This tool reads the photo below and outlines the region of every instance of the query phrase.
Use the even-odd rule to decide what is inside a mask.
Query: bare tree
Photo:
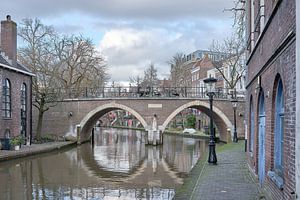
[[[181,53],[176,53],[169,62],[167,63],[171,65],[171,81],[173,86],[178,87],[182,86],[182,82],[183,78],[185,72],[184,71],[183,65],[185,61],[185,58],[183,54]]]
[[[229,9],[225,9],[224,11],[228,11],[232,12],[234,20],[233,25],[234,30],[233,34],[229,37],[220,42],[214,40],[211,46],[211,51],[217,52],[223,55],[223,59],[220,62],[216,63],[216,68],[226,82],[230,89],[234,89],[238,83],[245,74],[245,14],[245,0],[234,0],[234,7]]]
[[[36,75],[33,80],[33,105],[39,110],[36,136],[38,140],[40,140],[42,127],[43,115],[51,107],[56,106],[58,101],[62,100],[61,86],[65,91],[71,91],[71,89],[75,89],[75,95],[79,95],[83,87],[102,87],[108,79],[108,76],[106,72],[106,65],[103,58],[89,39],[84,38],[81,36],[76,37],[72,36],[59,37],[59,35],[55,33],[53,28],[45,25],[40,22],[40,20],[24,19],[19,29],[19,36],[24,40],[24,46],[19,51],[19,58],[25,65],[29,67],[32,71]]]
[[[132,86],[138,86],[142,83],[143,77],[138,75],[137,76],[133,76],[129,77],[129,81],[131,85],[132,83]]]
[[[36,75],[33,79],[32,85],[33,93],[33,104],[38,110],[38,121],[37,125],[36,136],[37,140],[41,140],[41,133],[43,117],[44,113],[51,107],[55,106],[60,94],[59,95],[57,75],[58,71],[58,67],[56,60],[53,56],[53,40],[55,36],[54,31],[52,27],[46,26],[37,19],[34,20],[30,19],[24,19],[21,24],[19,31],[19,36],[23,39],[24,45],[23,47],[19,49],[19,58],[21,62],[31,69],[32,72]]]
[[[105,83],[109,78],[106,72],[106,64],[103,58],[97,50],[93,44],[90,39],[85,38],[81,36],[65,36],[65,37],[57,39],[55,43],[55,54],[59,60],[60,64],[60,74],[59,79],[60,79],[65,90],[71,95],[71,89],[74,96],[78,97],[85,87],[103,87]]]
[[[244,55],[245,49],[243,43],[241,43],[242,41],[234,37],[230,37],[225,39],[220,43],[216,41],[213,42],[211,48],[212,51],[217,52],[223,55],[223,59],[220,61],[215,63],[215,67],[219,73],[220,73],[224,80],[227,84],[229,88],[230,89],[234,89],[236,86],[238,82],[244,76],[245,70],[245,66]]]
[[[153,63],[149,63],[151,64],[146,68],[144,72],[144,76],[143,80],[141,84],[143,85],[141,86],[148,87],[154,87],[158,85],[159,84],[159,80],[157,76],[157,70],[154,65]]]
[[[233,22],[233,26],[235,30],[235,32],[240,40],[244,40],[245,36],[245,32],[246,24],[245,26],[246,10],[246,1],[244,0],[234,0],[234,7],[233,7],[229,9],[224,9],[224,11],[228,11],[232,13],[233,15],[234,20]]]

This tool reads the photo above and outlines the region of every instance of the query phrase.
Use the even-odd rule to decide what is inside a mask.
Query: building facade
[[[247,99],[246,103],[248,144],[247,153],[249,166],[257,177],[260,183],[271,199],[295,199],[296,195],[295,186],[295,143],[296,75],[296,0],[279,0],[275,1],[255,0],[248,0],[247,3],[247,76]]]
[[[0,114],[1,117],[0,122],[0,138],[10,138],[16,136],[21,135],[30,140],[32,130],[31,126],[32,104],[31,99],[32,89],[31,87],[33,74],[24,66],[17,61],[17,27],[16,23],[12,21],[10,16],[7,16],[7,20],[1,21],[1,43],[0,66],[0,101],[1,105]]]
[[[191,53],[187,55],[185,55],[185,61],[188,62],[195,61],[205,58],[203,57],[208,57],[211,61],[216,62],[223,60],[226,56],[226,54],[224,53],[216,52],[205,50],[196,50],[196,51]]]
[[[296,161],[296,173],[295,171],[296,177],[296,196],[300,197],[300,133],[300,84],[300,40],[299,36],[300,28],[300,1],[296,1],[296,29],[297,27],[296,33],[297,31],[296,38],[296,128],[296,149],[295,155]]]

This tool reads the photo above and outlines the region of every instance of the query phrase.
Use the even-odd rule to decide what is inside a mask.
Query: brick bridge
[[[127,96],[125,97],[119,97],[109,98],[105,97],[87,98],[74,98],[66,99],[62,101],[45,113],[42,133],[55,133],[61,135],[69,133],[77,134],[78,140],[81,142],[88,140],[90,137],[92,129],[98,119],[105,114],[111,111],[121,109],[129,112],[139,120],[148,133],[148,143],[155,143],[161,141],[161,135],[165,130],[169,122],[178,114],[186,108],[196,108],[209,116],[209,103],[207,98],[181,97],[171,98],[173,97],[156,96],[151,98],[147,97],[133,97]],[[219,132],[221,141],[229,142],[233,136],[233,110],[231,102],[227,99],[214,99],[213,114],[213,118]],[[244,101],[242,100],[238,102],[237,113],[237,127],[238,137],[244,137]],[[33,115],[37,115],[35,111]],[[36,122],[34,121],[34,127]]]

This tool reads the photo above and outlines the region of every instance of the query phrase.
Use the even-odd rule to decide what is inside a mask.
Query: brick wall
[[[21,93],[21,86],[24,82],[25,83],[27,87],[27,135],[29,135],[31,130],[30,120],[31,118],[31,77],[17,72],[0,67],[0,102],[1,106],[0,113],[0,138],[4,138],[5,130],[9,128],[11,136],[15,136],[20,134],[21,128],[21,112],[20,114],[21,106],[21,99],[20,101]],[[11,103],[12,109],[11,107],[12,113],[11,118],[7,119],[3,118],[2,115],[2,80],[6,79],[7,77],[10,81],[11,85]]]
[[[247,63],[248,67],[248,85],[247,89],[248,95],[248,102],[245,109],[249,112],[251,94],[253,98],[254,122],[255,126],[254,133],[254,147],[253,158],[248,151],[248,159],[250,166],[257,175],[258,169],[258,103],[259,98],[258,81],[257,76],[261,76],[261,88],[264,92],[265,102],[266,124],[265,153],[265,172],[266,176],[264,184],[264,187],[272,199],[293,199],[295,190],[295,106],[296,96],[295,83],[296,79],[295,54],[295,0],[281,0],[276,4],[271,1],[266,1],[266,20],[271,20],[266,23],[265,29],[261,35],[257,36],[256,45],[253,52],[250,52],[249,59]],[[274,182],[267,176],[267,172],[274,170],[274,146],[275,106],[276,88],[279,76],[283,82],[284,94],[284,107],[285,111],[284,122],[283,167],[283,173],[284,185],[281,191]],[[250,113],[247,114],[248,132],[248,137],[250,140]]]
[[[44,114],[42,133],[64,135],[69,132],[74,132],[75,128],[88,113],[100,106],[114,102],[129,107],[141,115],[148,125],[152,124],[153,115],[157,114],[157,121],[158,125],[162,125],[170,114],[181,106],[195,101],[195,99],[167,99],[163,100],[159,99],[116,99],[84,100],[65,101],[52,108]],[[237,111],[237,129],[239,137],[244,137],[244,103],[240,101]],[[228,117],[230,121],[233,121],[233,109],[230,101],[218,100],[220,101],[214,101],[214,105],[221,110]],[[213,115],[218,127],[222,132],[222,136],[227,137],[223,135],[226,134],[227,128],[224,124],[221,117],[215,114]],[[91,121],[91,125],[104,114],[118,108],[109,108],[98,113],[95,119]],[[35,132],[37,121],[37,112],[34,108],[33,117],[33,127]],[[197,108],[205,113],[209,113],[208,108],[201,106],[194,106],[192,107]],[[148,104],[162,104],[162,108],[148,108]],[[68,116],[70,112],[72,112],[72,117]],[[208,100],[203,102],[208,103]],[[243,116],[239,116],[240,113]]]

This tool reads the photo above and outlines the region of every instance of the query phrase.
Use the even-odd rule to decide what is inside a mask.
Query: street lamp
[[[210,135],[209,148],[209,152],[208,163],[216,165],[217,163],[217,158],[215,148],[214,127],[213,129],[213,96],[215,95],[214,90],[214,85],[217,81],[218,80],[214,78],[210,76],[210,77],[203,80],[204,82],[207,86],[207,96],[209,97],[210,107],[210,128]]]
[[[231,101],[233,107],[234,113],[234,133],[233,142],[236,143],[238,142],[237,134],[236,125],[236,116],[237,102],[238,102],[236,98],[233,98]]]

